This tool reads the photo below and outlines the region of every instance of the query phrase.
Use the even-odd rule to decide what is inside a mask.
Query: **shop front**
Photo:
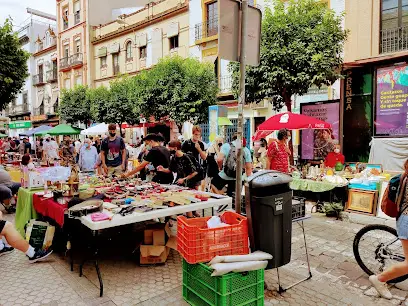
[[[11,121],[9,124],[9,136],[14,137],[19,137],[20,134],[24,134],[26,132],[32,127],[32,125],[31,121]]]
[[[354,166],[357,179],[350,181],[348,201],[346,208],[352,211],[379,216],[386,216],[381,212],[380,205],[384,191],[388,184],[389,179],[394,175],[402,172],[404,163],[408,158],[408,66],[403,57],[389,56],[383,56],[344,64],[345,77],[342,81],[342,91],[340,105],[340,132],[343,151],[347,161]]]

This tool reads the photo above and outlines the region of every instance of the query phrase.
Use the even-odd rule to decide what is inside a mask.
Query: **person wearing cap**
[[[149,165],[153,166],[152,167],[152,171],[155,173],[152,180],[154,182],[164,184],[170,184],[173,182],[174,178],[172,173],[167,173],[162,171],[158,171],[158,169],[168,169],[170,165],[170,154],[169,150],[165,147],[161,145],[165,140],[161,135],[153,134],[149,134],[143,139],[145,146],[148,151],[140,165],[132,171],[126,173],[121,177],[128,177],[140,172],[142,170]]]
[[[101,150],[101,156],[102,166],[106,174],[111,175],[121,175],[125,171],[126,167],[126,150],[125,143],[122,137],[118,136],[116,132],[116,124],[109,124],[108,128],[109,136],[102,141]]]

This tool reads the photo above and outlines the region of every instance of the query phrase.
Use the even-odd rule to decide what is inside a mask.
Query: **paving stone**
[[[379,295],[377,291],[374,287],[372,287],[370,288],[364,292],[365,295],[373,297],[378,297]]]

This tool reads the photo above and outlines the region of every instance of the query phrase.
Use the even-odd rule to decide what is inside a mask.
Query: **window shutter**
[[[169,24],[167,31],[167,37],[170,38],[178,35],[179,33],[179,23],[177,22],[172,22],[174,23]]]

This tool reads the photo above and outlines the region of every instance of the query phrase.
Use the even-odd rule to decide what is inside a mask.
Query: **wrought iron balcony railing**
[[[196,41],[213,36],[218,34],[218,18],[214,18],[202,23],[198,24],[195,25],[195,39]]]
[[[46,72],[46,81],[50,83],[52,82],[56,82],[58,79],[58,74],[57,69],[53,69]]]
[[[74,21],[75,25],[79,23],[80,23],[80,12],[76,12],[74,15]]]
[[[232,77],[230,76],[222,76],[224,77],[220,77],[219,84],[219,93],[224,94],[232,93]]]
[[[399,28],[385,29],[380,31],[380,53],[391,53],[406,50],[408,50],[408,27],[397,27]]]
[[[44,79],[44,75],[42,74],[38,74],[33,76],[33,85],[36,86],[40,85],[45,84]]]

